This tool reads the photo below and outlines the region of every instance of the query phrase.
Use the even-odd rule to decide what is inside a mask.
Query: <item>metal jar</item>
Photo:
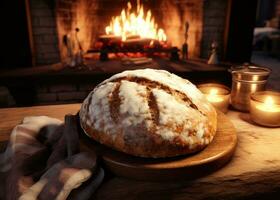
[[[242,66],[236,66],[231,68],[230,71],[232,75],[232,81],[231,102],[232,106],[236,109],[242,111],[249,111],[250,105],[250,97],[251,93],[252,93],[265,90],[265,85],[266,87],[267,80],[271,71],[269,68],[247,65],[246,64]]]

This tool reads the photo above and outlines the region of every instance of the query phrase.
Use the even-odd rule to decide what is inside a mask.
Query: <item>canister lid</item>
[[[244,65],[239,66],[235,66],[231,67],[230,71],[232,74],[233,79],[239,80],[242,81],[266,81],[268,78],[271,71],[270,69],[266,67],[262,67],[258,66],[244,64]]]

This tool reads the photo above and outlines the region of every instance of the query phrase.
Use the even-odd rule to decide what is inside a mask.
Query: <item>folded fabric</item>
[[[65,115],[65,124],[59,120],[45,116],[25,117],[22,123],[14,128],[11,134],[9,143],[4,153],[0,155],[0,173],[5,175],[6,179],[5,190],[5,199],[10,200],[19,199],[23,200],[48,199],[56,199],[60,200],[67,199],[89,199],[101,183],[104,177],[104,171],[98,166],[97,157],[93,152],[80,152],[79,144],[78,123],[77,116],[69,115]]]

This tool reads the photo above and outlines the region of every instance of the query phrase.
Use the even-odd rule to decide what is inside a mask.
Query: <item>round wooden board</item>
[[[105,167],[116,175],[139,180],[159,181],[164,180],[175,180],[182,179],[186,180],[200,177],[208,174],[220,168],[228,162],[233,155],[237,142],[237,137],[235,129],[230,120],[222,113],[218,111],[218,125],[217,132],[212,142],[203,150],[197,153],[191,155],[174,157],[174,158],[153,159],[136,157],[113,150],[102,145],[98,152],[101,153]]]

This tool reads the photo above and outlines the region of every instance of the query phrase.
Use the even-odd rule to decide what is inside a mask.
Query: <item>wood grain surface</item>
[[[230,110],[226,115],[235,126],[238,138],[238,142],[236,150],[232,158],[229,163],[218,170],[206,176],[194,180],[176,181],[172,180],[168,181],[155,182],[149,181],[139,181],[116,176],[112,176],[106,173],[106,179],[93,198],[98,200],[131,199],[137,199],[141,200],[152,199],[167,199],[192,200],[213,199],[217,200],[232,199],[238,200],[251,199],[258,200],[263,199],[267,200],[278,199],[280,192],[280,153],[279,149],[280,139],[280,128],[268,128],[259,126],[250,121],[250,113],[242,113]],[[70,105],[47,106],[24,108],[0,109],[0,141],[5,141],[8,139],[11,129],[22,120],[24,116],[39,115],[47,115],[62,119],[65,114],[70,113],[74,114],[80,109],[80,104],[74,104]]]
[[[23,120],[24,117],[29,116],[36,116],[45,115],[51,117],[57,118],[61,120],[64,120],[64,116],[67,114],[75,114],[78,112],[80,108],[80,104],[68,104],[64,105],[58,105],[40,106],[30,107],[12,108],[8,108],[0,109],[0,142],[7,141],[9,138],[12,129]]]
[[[212,142],[203,150],[194,154],[186,156],[180,156],[172,158],[153,159],[143,158],[133,156],[107,148],[103,145],[102,156],[106,168],[117,175],[133,179],[154,181],[187,179],[191,179],[206,175],[218,169],[228,162],[234,152],[237,142],[237,137],[235,129],[233,125],[227,117],[223,113],[219,112],[218,115],[218,125],[217,132]]]

